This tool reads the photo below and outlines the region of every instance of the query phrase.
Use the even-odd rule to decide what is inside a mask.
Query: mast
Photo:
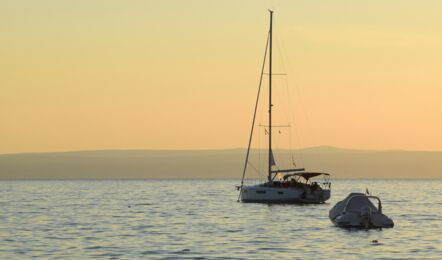
[[[273,155],[272,152],[272,28],[273,12],[274,11],[269,9],[270,17],[269,41],[269,148],[268,169],[268,181],[271,182],[272,178],[271,173],[272,175],[272,165],[274,161]]]

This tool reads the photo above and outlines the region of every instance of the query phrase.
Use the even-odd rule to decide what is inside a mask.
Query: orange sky
[[[275,110],[290,110],[296,136],[295,147],[326,145],[365,149],[442,150],[442,26],[441,1],[308,1],[43,1],[1,1],[0,9],[0,153],[104,149],[212,149],[246,147],[268,24],[267,7],[275,8],[275,72],[287,72],[290,102],[278,90],[285,90],[285,79],[275,78]],[[260,122],[265,123],[265,115],[260,115]]]

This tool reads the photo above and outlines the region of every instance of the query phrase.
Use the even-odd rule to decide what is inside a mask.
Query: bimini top
[[[321,175],[329,176],[330,175],[329,173],[313,172],[301,172],[299,173],[293,173],[284,175],[283,179],[285,180],[289,178],[289,177],[296,176],[300,176],[307,180],[307,181],[311,178]]]

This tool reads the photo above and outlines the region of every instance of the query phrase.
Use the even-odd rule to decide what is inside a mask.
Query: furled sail
[[[270,162],[271,166],[275,166],[276,165],[274,157],[272,150],[270,150]]]

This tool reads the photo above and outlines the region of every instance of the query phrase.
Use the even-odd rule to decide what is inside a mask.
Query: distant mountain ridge
[[[0,154],[0,180],[30,179],[160,179],[183,178],[225,179],[240,178],[245,158],[245,148],[219,150],[109,150],[38,153]],[[287,150],[274,150],[275,157],[280,166],[291,166],[296,160],[296,166],[304,167],[308,170],[323,171],[331,173],[334,178],[442,178],[442,151],[396,151],[392,150],[380,151],[344,149],[327,146],[296,149],[292,154]],[[251,161],[265,176],[265,169],[259,166],[265,165],[267,156],[264,150],[253,149],[251,153]],[[252,177],[259,177],[252,171],[248,171],[247,176]]]

